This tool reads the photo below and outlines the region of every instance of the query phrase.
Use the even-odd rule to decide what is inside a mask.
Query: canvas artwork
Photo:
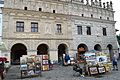
[[[48,61],[49,60],[43,60],[43,62],[41,63],[45,64],[49,64]]]
[[[104,66],[100,66],[102,67],[98,67],[99,74],[100,73],[105,73],[106,71]]]
[[[44,71],[48,71],[49,69],[49,65],[42,65],[42,70]]]
[[[42,58],[44,59],[48,59],[48,55],[43,55]]]
[[[98,74],[98,70],[97,67],[89,67],[89,72],[91,75],[94,74]]]
[[[21,64],[20,66],[20,70],[27,70],[28,68],[27,64]]]

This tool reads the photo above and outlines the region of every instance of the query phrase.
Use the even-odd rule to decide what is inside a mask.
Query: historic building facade
[[[115,29],[114,12],[112,8],[112,2],[107,2],[107,4],[101,2],[101,0],[97,1],[98,0],[92,1],[86,0],[6,0],[4,1],[3,16],[3,40],[7,48],[7,52],[3,54],[5,55],[9,58],[11,62],[19,62],[19,58],[23,55],[32,55],[49,54],[50,61],[51,60],[61,61],[60,60],[61,56],[65,53],[69,53],[72,57],[76,52],[79,47],[83,47],[86,51],[89,50],[93,50],[93,49],[110,53],[112,57],[112,55],[113,51],[118,49],[117,44],[117,40],[115,34]]]

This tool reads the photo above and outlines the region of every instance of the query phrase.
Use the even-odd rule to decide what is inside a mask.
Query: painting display
[[[90,75],[97,74],[98,74],[98,70],[97,67],[89,67],[89,71]]]
[[[85,55],[86,63],[87,63],[86,66],[88,66],[88,69],[87,69],[90,75],[94,74],[98,74],[101,73],[99,74],[103,73],[110,72],[112,67],[112,64],[110,60],[110,55],[107,53],[101,52],[95,51],[97,52],[87,52],[83,55]]]
[[[22,55],[24,56],[20,58],[20,66],[21,74],[21,78],[25,77],[29,77],[39,75],[41,74],[41,67],[42,57],[41,56],[37,56],[33,55],[26,56]]]
[[[105,73],[106,72],[105,67],[106,66],[102,66],[98,67],[98,72],[101,73]]]
[[[48,55],[42,55],[42,69],[43,71],[47,71],[50,70],[49,67],[49,60]]]

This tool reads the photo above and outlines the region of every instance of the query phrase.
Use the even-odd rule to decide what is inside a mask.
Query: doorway
[[[20,43],[16,43],[18,44],[13,45],[11,49],[11,64],[13,65],[16,64],[14,65],[19,64],[20,64],[20,57],[22,57],[22,55],[27,55],[27,49],[25,45]]]

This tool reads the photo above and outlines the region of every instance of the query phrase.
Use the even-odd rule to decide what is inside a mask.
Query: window
[[[27,10],[27,7],[24,7],[24,10]]]
[[[84,14],[82,14],[82,17],[84,17]]]
[[[82,35],[82,26],[77,26],[78,34],[81,35]]]
[[[107,35],[106,30],[106,28],[103,28],[103,35],[106,36]]]
[[[91,35],[91,27],[88,27],[87,25],[87,35]]]
[[[18,21],[16,23],[16,32],[24,32],[24,22]]]
[[[53,13],[55,13],[55,10],[53,10]]]
[[[38,32],[38,23],[34,22],[31,22],[31,32]]]
[[[62,33],[62,31],[61,24],[56,24],[57,28],[57,33]]]
[[[91,14],[91,18],[93,18],[93,14]]]
[[[42,8],[39,8],[39,11],[42,11]]]

